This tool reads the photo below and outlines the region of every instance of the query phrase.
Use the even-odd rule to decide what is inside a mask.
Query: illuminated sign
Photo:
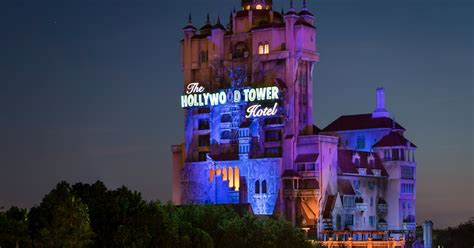
[[[279,100],[279,88],[274,86],[268,87],[256,88],[224,89],[213,93],[205,92],[205,88],[197,83],[191,83],[187,85],[186,94],[181,96],[181,104],[182,108],[213,106],[229,104],[235,104],[243,102],[248,103],[267,101]],[[260,104],[257,103],[247,107],[245,118],[268,116],[276,115],[278,111],[278,104],[276,101],[272,107],[264,107]]]

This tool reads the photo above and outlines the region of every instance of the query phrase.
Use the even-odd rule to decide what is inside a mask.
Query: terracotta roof
[[[334,121],[322,130],[324,132],[331,132],[349,130],[362,130],[366,129],[387,128],[392,128],[393,124],[392,119],[387,117],[376,118],[372,118],[372,114],[361,114],[359,115],[347,115],[339,117],[338,119]],[[395,128],[405,131],[403,127],[396,122]]]
[[[318,153],[315,153],[311,154],[300,154],[296,157],[295,162],[296,163],[307,163],[316,162],[317,159],[319,155]]]
[[[285,24],[283,23],[264,23],[266,24],[262,24],[258,26],[251,28],[250,31],[258,30],[262,29],[271,28],[284,28],[285,26]]]
[[[239,158],[238,154],[229,153],[225,153],[223,154],[210,154],[209,156],[215,161],[230,161],[239,160]]]
[[[356,151],[350,150],[338,150],[338,165],[341,173],[358,174],[358,168],[367,168],[367,175],[373,175],[372,169],[377,169],[381,171],[381,176],[389,176],[383,165],[382,161],[376,153],[372,153],[374,158],[374,164],[369,166],[368,157],[371,153],[367,152]],[[360,158],[358,166],[352,162],[352,157],[355,152],[359,153]]]
[[[301,26],[299,25],[306,26],[313,28],[317,28],[315,26],[305,21],[305,20],[301,18],[295,22],[295,26]]]
[[[281,177],[289,177],[291,178],[296,177],[301,177],[301,176],[297,171],[293,170],[285,170]]]
[[[391,131],[389,134],[385,136],[374,145],[372,146],[375,147],[382,147],[401,146],[408,146],[417,148],[416,147],[416,146],[404,137],[400,133]]]
[[[194,25],[190,24],[187,25],[181,29],[183,30],[192,29],[193,30],[197,30],[197,29]]]
[[[299,12],[298,15],[302,16],[303,15],[315,16],[313,14],[307,10],[303,10]]]
[[[342,193],[340,194],[343,195],[355,195],[355,192],[349,180],[345,179],[338,179],[338,192]]]
[[[326,204],[323,213],[323,218],[327,219],[330,218],[331,218],[331,214],[335,204],[336,200],[336,196],[334,195],[329,195],[326,201]]]

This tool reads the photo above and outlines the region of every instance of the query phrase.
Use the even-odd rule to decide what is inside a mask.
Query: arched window
[[[221,132],[221,139],[231,139],[231,132],[228,130]]]
[[[266,180],[263,180],[262,183],[262,193],[265,194],[267,193],[267,185]]]
[[[267,41],[264,46],[264,54],[269,54],[270,49],[269,44]]]
[[[234,167],[234,183],[235,191],[238,191],[240,187],[240,172],[238,167]]]
[[[259,180],[256,180],[255,183],[255,194],[260,194],[260,184]]]
[[[263,8],[264,7],[260,4],[257,4],[256,7],[257,10],[262,10]]]
[[[226,168],[223,168],[222,171],[222,180],[225,181],[228,179],[227,176],[227,172]]]
[[[259,43],[258,46],[258,53],[259,55],[264,54],[264,47],[262,43]]]
[[[214,169],[211,168],[209,174],[209,182],[212,182],[214,177],[215,172]]]
[[[236,58],[242,58],[244,57],[246,52],[248,51],[246,43],[242,42],[238,42],[235,46],[234,48],[234,52],[233,57]]]
[[[228,170],[229,187],[229,188],[233,188],[234,186],[234,175],[232,167],[229,167]]]

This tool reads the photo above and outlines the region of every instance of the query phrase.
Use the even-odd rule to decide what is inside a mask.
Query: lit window
[[[250,10],[250,5],[247,5],[246,8],[246,10]]]
[[[264,50],[264,54],[269,54],[269,50],[270,50],[268,41],[266,44],[265,42]]]
[[[258,10],[262,10],[263,8],[263,6],[259,4],[257,5],[256,6],[257,11]]]
[[[264,46],[260,43],[259,42],[258,49],[258,54],[261,54],[259,55],[264,54]]]

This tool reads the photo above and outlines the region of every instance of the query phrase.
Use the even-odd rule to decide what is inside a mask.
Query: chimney
[[[376,89],[376,107],[375,111],[372,114],[372,118],[378,118],[385,117],[389,117],[389,113],[385,108],[385,95],[384,88],[382,87],[380,87]]]

